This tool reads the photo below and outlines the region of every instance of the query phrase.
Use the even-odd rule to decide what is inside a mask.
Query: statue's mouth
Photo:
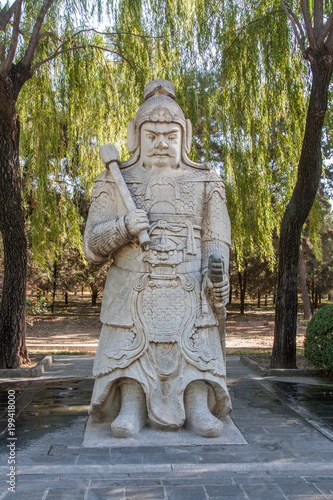
[[[154,153],[150,156],[161,157],[171,157],[173,156],[168,153]]]

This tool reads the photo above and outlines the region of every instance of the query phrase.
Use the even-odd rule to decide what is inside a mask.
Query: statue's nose
[[[155,145],[156,148],[161,149],[167,149],[169,147],[167,143],[162,139],[160,139],[160,141],[159,139]]]

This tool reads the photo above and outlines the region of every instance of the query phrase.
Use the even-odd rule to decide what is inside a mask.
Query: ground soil
[[[49,312],[38,315],[28,315],[27,343],[31,350],[34,346],[41,345],[54,344],[66,346],[76,344],[93,344],[98,342],[101,326],[99,318],[100,303],[95,307],[90,306],[88,297],[74,297],[67,307],[64,303],[57,303],[53,314]],[[274,312],[272,306],[258,310],[250,306],[243,316],[233,306],[229,308],[227,320],[227,349],[231,350],[264,349],[271,349],[273,344],[274,324]],[[300,313],[298,321],[297,348],[303,348],[306,325]]]

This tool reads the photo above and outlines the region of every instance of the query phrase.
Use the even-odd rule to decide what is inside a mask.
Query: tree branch
[[[333,56],[333,26],[332,26],[329,33],[325,44],[331,55]]]
[[[21,62],[22,65],[28,67],[30,66],[35,56],[36,51],[38,47],[40,30],[43,23],[46,15],[49,10],[53,4],[54,0],[46,0],[41,8],[35,24],[33,30],[29,43],[28,47]]]
[[[62,42],[55,51],[52,55],[36,64],[32,67],[32,71],[36,70],[37,68],[46,63],[51,61],[59,55],[65,52],[83,48],[94,48],[115,54],[119,56],[123,59],[129,64],[132,69],[134,68],[131,62],[124,56],[116,52],[109,49],[94,45],[89,44],[72,47],[65,49],[63,49],[64,46],[72,41],[81,34],[85,32],[93,32],[105,36],[110,36],[129,35],[142,38],[166,38],[163,36],[153,36],[139,35],[129,32],[116,32],[112,33],[106,32],[101,32],[93,28],[84,28],[75,33],[74,33],[72,37]],[[46,32],[39,35],[39,40],[40,40],[48,36],[54,36],[58,41],[62,41],[56,35],[50,32]]]
[[[304,55],[305,49],[305,35],[302,27],[297,17],[290,9],[286,4],[284,0],[281,0],[281,4],[286,15],[291,22],[292,28],[293,30],[301,50]]]
[[[73,35],[72,39],[84,32],[94,32],[94,33],[106,36],[110,36],[129,35],[134,37],[145,38],[159,39],[163,39],[166,37],[164,36],[142,35],[133,33],[131,32],[102,32],[97,30],[93,28],[83,28]]]
[[[62,41],[55,33],[49,32],[43,32],[45,33],[40,33],[38,39],[39,37],[39,41],[43,40],[43,39],[48,37],[51,38],[55,38],[58,42],[62,42]]]
[[[27,34],[20,29],[19,30],[19,34],[23,36],[27,36],[25,35]],[[14,23],[10,21],[9,22],[8,24],[12,26],[14,25]]]
[[[17,0],[16,6],[14,14],[14,18],[12,34],[10,46],[7,56],[4,62],[0,68],[0,74],[4,74],[10,70],[12,63],[14,59],[17,46],[19,33],[19,29],[21,14],[21,10],[22,0]]]
[[[4,63],[5,59],[5,47],[1,42],[0,47],[0,61],[1,65]]]
[[[121,54],[115,51],[95,45],[89,45],[91,44],[87,45],[84,45],[72,47],[67,48],[62,50],[58,50],[51,55],[51,56],[35,64],[31,69],[32,72],[36,70],[43,65],[51,61],[60,55],[67,52],[82,49],[92,48],[100,50],[106,52],[114,54],[120,57],[126,61],[134,71],[134,67],[131,61]]]
[[[19,2],[19,0],[16,0],[11,6],[8,10],[6,7],[6,5],[3,7],[0,13],[0,31],[4,31],[12,16],[15,10],[16,6]]]
[[[319,36],[323,26],[323,0],[314,0],[314,34],[317,40]]]
[[[332,11],[329,18],[324,26],[321,31],[319,35],[318,42],[318,46],[322,46],[326,37],[332,28],[333,26],[333,11]]]
[[[280,10],[276,10],[268,13],[264,16],[253,20],[248,23],[237,30],[232,30],[227,34],[237,33],[234,39],[223,52],[223,58],[225,57],[231,48],[236,42],[242,33],[251,25],[262,21],[266,19],[268,16],[283,12]]]
[[[141,35],[130,32],[102,32],[97,30],[93,28],[84,28],[73,34],[70,38],[64,41],[60,39],[57,40],[62,41],[62,43],[58,48],[57,50],[77,37],[82,33],[93,32],[100,35],[114,37],[121,35],[129,35],[135,37],[144,38],[163,39],[166,37],[162,36]],[[48,34],[45,34],[46,37],[48,35],[51,36],[51,33]]]
[[[317,48],[316,38],[315,37],[311,21],[308,5],[308,0],[300,0],[301,7],[305,24],[308,38],[311,49],[316,50]]]

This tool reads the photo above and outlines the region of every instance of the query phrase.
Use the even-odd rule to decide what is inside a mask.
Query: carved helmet
[[[173,122],[178,124],[182,127],[183,133],[183,144],[186,154],[190,153],[192,137],[192,128],[190,120],[185,119],[183,111],[176,102],[175,87],[170,81],[159,79],[150,82],[145,86],[144,93],[144,101],[137,111],[136,118],[129,122],[127,132],[127,147],[132,154],[136,151],[140,144],[140,127],[145,122]]]
[[[182,110],[176,101],[175,87],[172,82],[161,79],[150,81],[145,87],[144,92],[144,101],[139,108],[135,118],[129,122],[127,130],[127,145],[128,149],[133,155],[129,160],[122,162],[121,167],[124,168],[134,164],[138,159],[140,154],[140,131],[141,125],[145,122],[171,122],[179,124],[183,130],[182,139],[182,161],[189,166],[201,169],[209,169],[210,165],[200,165],[193,162],[187,157],[191,149],[192,139],[192,125],[190,120],[186,119]]]

